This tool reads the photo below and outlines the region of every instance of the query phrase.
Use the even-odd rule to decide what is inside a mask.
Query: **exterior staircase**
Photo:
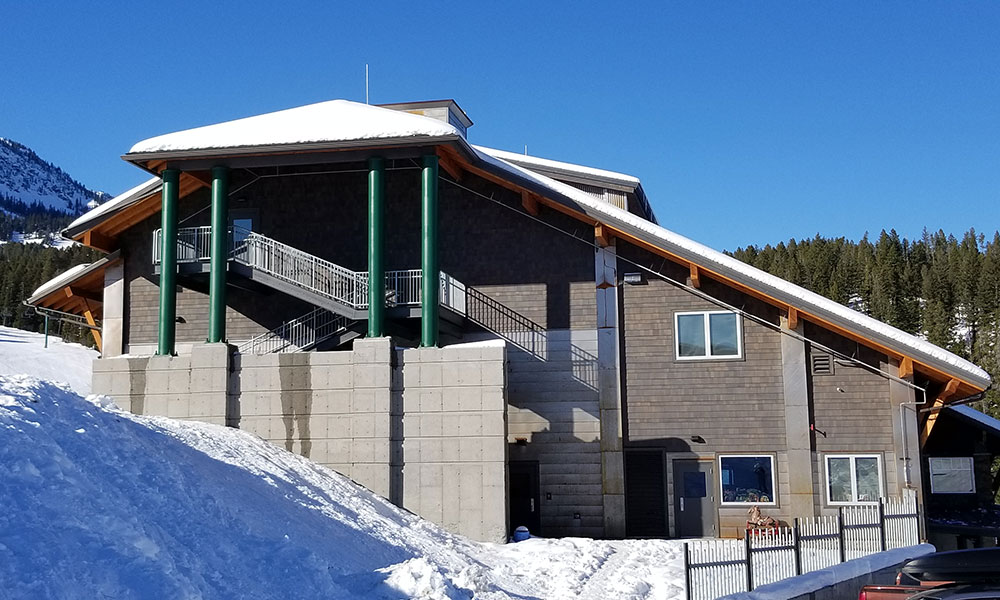
[[[354,271],[252,231],[229,227],[229,252],[230,270],[258,283],[313,304],[316,309],[269,332],[260,335],[240,346],[241,351],[260,353],[305,351],[339,336],[344,338],[341,343],[357,336],[355,323],[366,319],[369,302],[368,273]],[[406,316],[415,316],[421,301],[421,269],[389,271],[385,273],[387,307],[411,308]],[[177,262],[181,265],[198,265],[201,270],[207,269],[211,253],[211,227],[205,226],[178,229]],[[440,305],[463,319],[466,313],[466,289],[462,283],[442,272],[440,276]],[[153,231],[152,258],[154,265],[159,265],[162,231]]]

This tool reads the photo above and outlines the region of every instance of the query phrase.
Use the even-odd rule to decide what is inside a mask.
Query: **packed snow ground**
[[[85,372],[88,380],[92,350],[51,340],[49,350],[41,348],[40,336],[3,328],[0,332],[0,505],[0,596],[7,598],[422,598],[439,599],[682,598],[684,589],[680,542],[656,540],[600,541],[579,538],[530,540],[516,544],[481,544],[450,533],[391,504],[336,473],[242,431],[212,425],[124,414],[102,397],[81,398],[68,385],[10,373],[14,370],[79,381]]]
[[[84,396],[91,392],[92,362],[99,354],[94,350],[75,343],[66,343],[60,338],[50,335],[47,349],[44,343],[45,335],[12,328],[0,326],[0,375],[30,374],[41,379],[66,383],[74,391]]]

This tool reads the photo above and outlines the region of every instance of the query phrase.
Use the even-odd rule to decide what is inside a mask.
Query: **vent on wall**
[[[811,354],[811,369],[813,375],[833,375],[834,365],[831,355],[825,354]]]

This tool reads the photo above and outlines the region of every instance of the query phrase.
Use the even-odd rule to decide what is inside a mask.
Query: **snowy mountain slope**
[[[0,376],[0,556],[0,578],[6,598],[487,598],[680,598],[683,594],[679,543],[666,541],[603,542],[583,539],[535,540],[504,546],[480,544],[449,533],[393,505],[337,474],[242,431],[218,426],[130,415],[86,401],[63,386],[23,376]]]
[[[91,393],[92,361],[99,356],[95,350],[74,343],[67,343],[55,336],[49,336],[48,349],[44,345],[44,335],[19,329],[0,326],[0,375],[30,374],[38,378],[65,383],[78,394],[85,395]]]
[[[37,202],[46,207],[70,214],[81,214],[91,202],[100,203],[107,199],[106,193],[89,190],[53,164],[44,161],[28,147],[11,140],[0,138],[0,195],[30,205]]]

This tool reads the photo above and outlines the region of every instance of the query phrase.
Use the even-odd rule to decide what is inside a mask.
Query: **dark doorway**
[[[537,461],[510,461],[509,466],[509,477],[510,527],[511,533],[519,526],[526,526],[533,535],[540,535],[540,508],[539,467]]]
[[[652,451],[629,451],[625,453],[625,477],[626,533],[627,537],[667,537],[667,508],[664,463],[663,452],[658,450]]]
[[[675,502],[675,516],[677,537],[714,537],[718,535],[714,480],[714,462],[684,459],[673,461],[674,477],[673,483]]]

